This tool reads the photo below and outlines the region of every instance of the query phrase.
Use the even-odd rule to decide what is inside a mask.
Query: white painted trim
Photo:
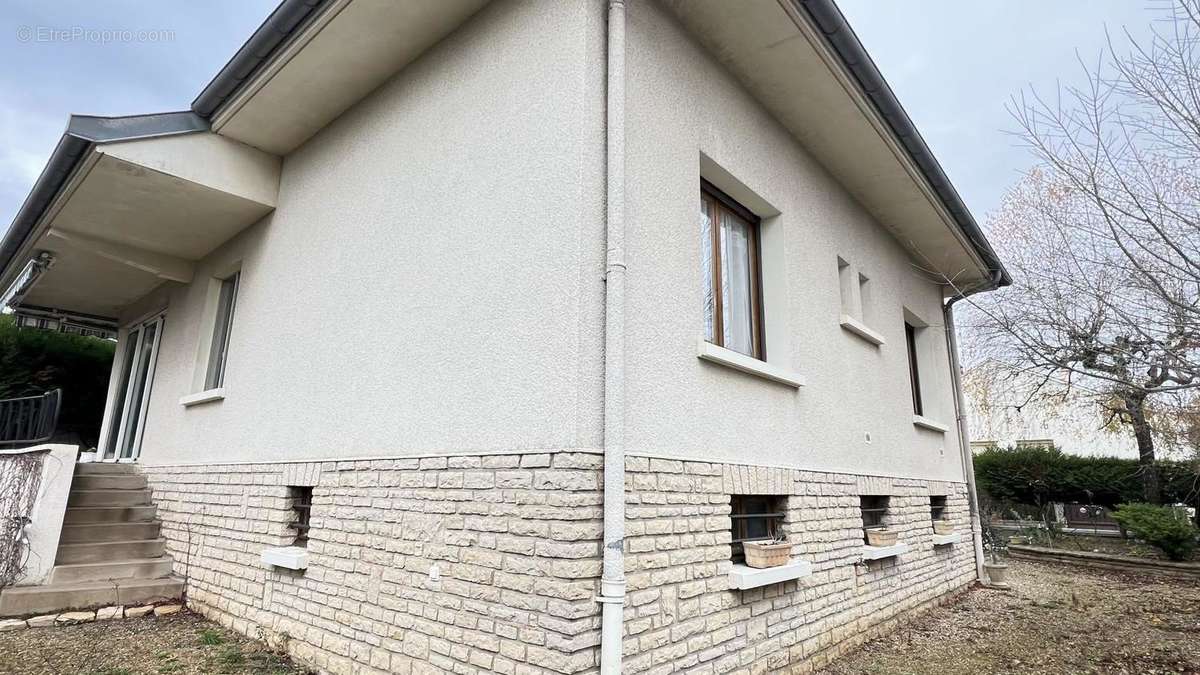
[[[181,397],[179,400],[180,405],[187,407],[215,401],[219,401],[225,399],[225,389],[221,387],[202,391]]]
[[[947,534],[934,534],[932,540],[934,546],[941,546],[955,544],[961,542],[962,534],[957,532]]]
[[[698,357],[703,360],[732,368],[739,371],[796,388],[804,386],[804,378],[800,374],[785,370],[765,362],[713,344],[700,337],[698,341]]]
[[[947,433],[949,430],[949,426],[919,415],[913,415],[913,422],[914,426],[941,433]]]
[[[305,570],[308,566],[308,552],[307,548],[295,546],[263,549],[259,558],[264,564],[296,570]]]
[[[844,329],[853,334],[876,346],[880,346],[885,344],[885,340],[882,335],[871,329],[862,322],[847,314],[842,314],[840,317],[840,326]]]
[[[752,568],[748,566],[735,564],[729,571],[728,576],[730,588],[744,590],[784,582],[812,575],[812,564],[803,560],[792,560],[785,565],[767,568]]]
[[[908,545],[904,543],[898,543],[891,546],[881,547],[864,545],[862,551],[862,556],[864,560],[876,560],[895,557],[907,552],[909,549]]]

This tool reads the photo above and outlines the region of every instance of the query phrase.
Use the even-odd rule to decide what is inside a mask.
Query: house
[[[1,282],[15,302],[116,319],[120,331],[99,463],[79,470],[67,521],[81,538],[100,508],[141,509],[166,547],[124,574],[185,577],[189,604],[245,634],[262,634],[321,671],[537,673],[802,670],[824,662],[905,614],[941,601],[976,581],[981,556],[952,346],[952,299],[1008,283],[1001,263],[831,0],[453,0],[395,3],[373,0],[285,0],[185,112],[112,119],[75,116],[0,248]],[[787,565],[757,570],[742,563],[743,541],[785,534],[793,549]],[[884,526],[899,534],[894,546],[867,546],[863,529]],[[946,519],[956,533],[935,535],[931,521]]]

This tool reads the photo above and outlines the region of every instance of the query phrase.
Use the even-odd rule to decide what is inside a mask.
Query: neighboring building
[[[134,460],[147,479],[175,575],[187,578],[190,605],[238,631],[281,641],[295,657],[326,672],[753,672],[808,669],[861,642],[901,614],[932,605],[976,580],[977,569],[945,316],[948,285],[986,291],[1007,280],[997,258],[831,1],[454,0],[432,3],[287,0],[195,101],[192,111],[116,119],[75,117],[2,245],[0,289],[20,278],[14,301],[116,318],[121,331],[100,452],[106,460]],[[741,541],[783,532],[794,545],[791,564],[758,573],[740,564]],[[77,488],[73,536],[88,536],[84,512],[117,497]],[[864,525],[898,530],[896,547],[865,547]],[[43,250],[55,253],[54,266],[23,274]],[[90,466],[76,486],[97,487],[104,471]],[[956,523],[957,535],[934,535],[932,518]],[[138,477],[112,478],[132,490]]]
[[[106,339],[115,339],[117,335],[115,322],[103,317],[80,316],[47,308],[25,305],[14,312],[14,321],[18,328],[31,328],[61,332]]]

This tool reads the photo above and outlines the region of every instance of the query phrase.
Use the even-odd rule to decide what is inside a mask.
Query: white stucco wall
[[[603,2],[498,1],[284,160],[277,210],[202,262],[191,286],[165,288],[127,311],[125,319],[165,304],[168,312],[141,458],[148,464],[348,457],[545,448],[597,447],[601,444],[603,312],[604,44]],[[940,288],[919,276],[906,252],[733,79],[654,3],[628,6],[627,180],[629,291],[627,318],[628,448],[630,452],[904,477],[961,480],[948,362],[942,327]],[[773,209],[764,224],[767,359],[807,379],[799,391],[701,360],[695,354],[702,327],[697,206],[702,153]],[[178,399],[193,392],[209,280],[241,260],[243,269],[223,400],[185,408]],[[880,349],[839,327],[838,256],[872,279],[873,299],[867,322],[888,341]],[[903,333],[905,309],[926,321],[921,356],[926,416],[952,428],[944,434],[914,427]]]
[[[171,290],[141,459],[149,464],[366,456],[426,452],[592,447],[600,444],[603,145],[603,65],[587,58],[602,47],[603,5],[534,0],[492,4],[284,160],[277,210],[201,262],[193,284]],[[209,279],[241,259],[242,273],[229,353],[224,400],[185,408],[178,399],[195,391],[193,376]],[[149,299],[127,313],[130,317],[156,303]]]
[[[654,3],[630,3],[628,29],[627,176],[629,218],[628,395],[628,451],[795,466],[809,469],[962,480],[956,432],[940,433],[914,428],[904,335],[904,308],[931,324],[922,337],[921,372],[927,416],[953,428],[953,402],[941,312],[941,288],[920,278],[907,254],[723,69]],[[698,360],[695,347],[703,327],[698,204],[702,152],[780,213],[763,224],[764,287],[768,361],[804,375],[807,385],[798,390]],[[837,259],[840,255],[871,279],[874,306],[868,321],[888,341],[880,349],[841,328]]]

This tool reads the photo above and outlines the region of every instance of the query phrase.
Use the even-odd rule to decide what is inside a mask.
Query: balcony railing
[[[36,445],[50,441],[55,434],[62,397],[62,390],[56,389],[43,395],[0,400],[0,448],[7,448]]]

